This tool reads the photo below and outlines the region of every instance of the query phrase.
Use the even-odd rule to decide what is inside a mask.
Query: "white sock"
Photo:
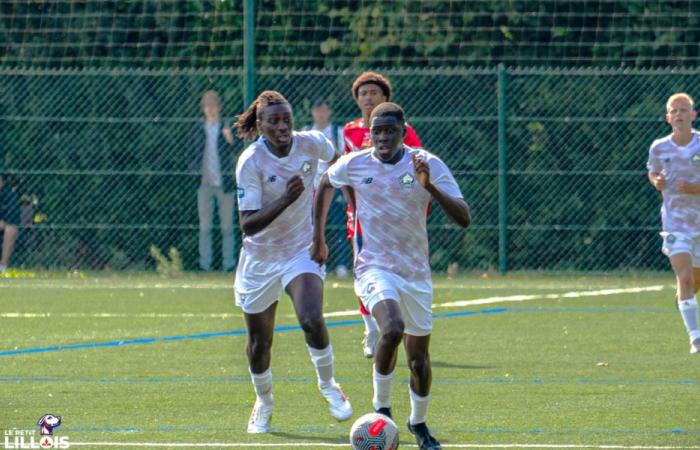
[[[268,368],[266,371],[260,374],[256,374],[249,370],[258,400],[267,405],[272,405],[273,401],[272,390],[272,381],[271,368]]]
[[[319,388],[326,388],[335,385],[334,374],[334,359],[332,346],[329,344],[325,349],[316,349],[307,345],[310,356],[316,370]]]
[[[409,383],[409,391],[411,407],[411,414],[409,420],[411,425],[413,425],[426,422],[427,418],[427,412],[429,403],[431,399],[431,395],[429,393],[426,397],[421,397],[412,390]]]
[[[687,331],[690,337],[691,341],[700,338],[700,331],[698,328],[698,304],[695,296],[688,299],[681,300],[678,305],[681,314]]]
[[[374,389],[373,404],[374,409],[376,410],[380,408],[389,408],[391,405],[390,397],[393,378],[393,372],[389,374],[385,375],[380,374],[376,369],[376,366],[373,366],[373,385]]]
[[[367,333],[379,332],[378,331],[378,327],[375,321],[371,315],[371,314],[366,315],[362,314],[361,315],[365,324],[365,328]]]

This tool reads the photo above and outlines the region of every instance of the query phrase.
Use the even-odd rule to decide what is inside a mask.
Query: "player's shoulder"
[[[264,144],[260,138],[250,144],[243,150],[238,158],[237,163],[237,167],[240,171],[243,167],[248,167],[255,166],[257,157],[261,151],[265,151]]]
[[[353,130],[364,129],[365,127],[364,122],[362,118],[358,118],[354,120],[349,122],[348,122],[344,125],[343,130],[344,132],[348,132]]]
[[[356,151],[344,154],[339,159],[344,164],[349,166],[352,165],[362,164],[370,160],[371,160],[371,152],[373,149],[373,147],[367,149]]]
[[[650,150],[653,151],[657,150],[672,143],[672,134],[668,134],[668,135],[655,139],[650,146]]]
[[[406,148],[409,155],[414,155],[419,156],[427,161],[435,160],[436,161],[443,161],[438,156],[428,150],[422,148],[407,146],[409,145],[404,144],[405,148]]]

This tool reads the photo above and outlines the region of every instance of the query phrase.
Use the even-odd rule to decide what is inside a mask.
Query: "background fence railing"
[[[667,263],[659,251],[660,197],[647,182],[645,164],[650,141],[670,132],[663,119],[665,99],[672,93],[696,86],[698,70],[629,70],[501,69],[467,69],[384,69],[394,85],[395,101],[402,105],[427,148],[438,155],[451,167],[473,211],[474,222],[467,233],[451,225],[437,208],[429,218],[433,269],[441,271],[454,262],[464,269],[561,269],[594,270],[666,268]],[[200,118],[199,98],[206,89],[217,89],[224,100],[224,114],[229,117],[243,111],[242,70],[185,69],[181,70],[68,70],[0,68],[0,124],[3,131],[0,164],[23,198],[23,223],[13,265],[54,268],[147,269],[155,266],[148,250],[152,244],[164,250],[174,245],[182,255],[186,268],[197,268],[198,225],[196,195],[199,175],[187,167],[192,153],[202,149],[188,148],[188,132]],[[342,70],[283,69],[262,68],[257,71],[257,89],[279,89],[294,105],[297,128],[310,122],[310,103],[317,97],[328,97],[335,108],[334,120],[342,123],[359,115],[348,89],[357,73]],[[333,218],[331,240],[342,242],[344,223],[342,217]],[[499,171],[499,152],[507,151],[506,168]],[[505,125],[499,146],[499,116]],[[499,197],[499,176],[507,190]],[[239,153],[245,144],[237,139],[234,145]],[[347,262],[332,259],[329,266]],[[499,109],[498,90],[504,95]],[[507,214],[499,216],[499,204]]]

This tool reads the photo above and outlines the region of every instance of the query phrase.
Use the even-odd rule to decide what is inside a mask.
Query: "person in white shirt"
[[[344,192],[336,191],[329,210],[330,223],[337,226],[332,229],[329,244],[332,250],[333,259],[326,264],[328,268],[333,269],[339,278],[345,278],[348,274],[348,268],[352,260],[350,248],[347,244],[345,234],[345,212],[347,201]],[[328,100],[324,98],[318,98],[312,102],[311,111],[313,123],[304,127],[303,130],[319,130],[336,146],[336,153],[340,155],[345,146],[343,131],[343,127],[336,124],[331,120],[333,111]],[[330,164],[325,162],[319,162],[319,167],[314,182],[314,187],[317,188],[322,174],[326,172]]]
[[[662,251],[669,259],[677,280],[677,289],[676,302],[690,339],[690,353],[700,354],[700,331],[698,327],[698,308],[696,293],[700,287],[700,133],[692,128],[692,123],[697,117],[692,97],[685,93],[676,93],[669,98],[666,105],[666,121],[672,128],[672,133],[653,142],[650,148],[647,164],[649,182],[662,194],[663,201],[661,209],[662,229],[661,235],[663,239]]]
[[[264,91],[237,120],[234,126],[242,139],[257,139],[242,153],[237,162],[236,173],[239,218],[243,239],[234,286],[236,304],[243,310],[248,332],[247,354],[250,372],[256,394],[256,400],[247,428],[248,433],[263,433],[271,431],[270,421],[273,407],[271,367],[270,363],[276,308],[282,289],[291,297],[318,379],[318,387],[330,406],[331,415],[338,420],[348,420],[352,414],[352,407],[334,378],[333,352],[322,312],[323,281],[325,274],[323,267],[311,260],[308,249],[313,235],[311,218],[313,181],[320,161],[332,161],[336,155],[333,144],[319,131],[293,132],[292,107],[278,91]]]
[[[432,288],[425,212],[429,202],[434,199],[450,219],[463,228],[471,223],[471,212],[447,166],[436,156],[424,150],[411,148],[402,143],[406,129],[403,108],[393,103],[382,103],[373,110],[370,117],[371,148],[342,156],[321,178],[314,205],[314,230],[311,258],[320,264],[328,259],[328,248],[325,242],[325,222],[333,188],[351,187],[355,194],[356,214],[363,226],[363,245],[356,257],[354,268],[355,292],[378,323],[381,336],[374,355],[374,389],[373,406],[377,412],[391,416],[390,394],[398,347],[403,340],[410,373],[409,391],[411,403],[411,414],[407,425],[422,450],[434,450],[442,448],[426,425],[432,375],[429,354],[429,344],[432,327]]]

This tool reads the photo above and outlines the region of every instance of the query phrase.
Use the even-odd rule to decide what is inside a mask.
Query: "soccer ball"
[[[392,419],[382,414],[374,413],[368,413],[357,419],[352,426],[350,432],[350,441],[351,445],[354,450],[396,450],[399,445],[398,427]]]

